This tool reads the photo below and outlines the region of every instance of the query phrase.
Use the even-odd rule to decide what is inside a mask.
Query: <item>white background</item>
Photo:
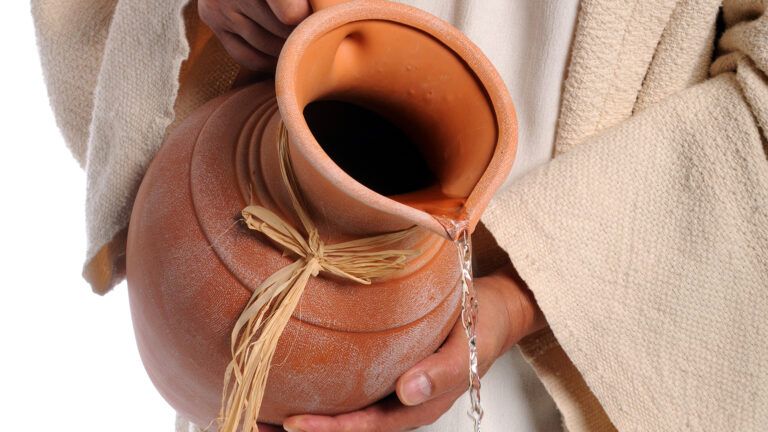
[[[173,431],[174,413],[155,390],[145,373],[135,345],[124,283],[103,298],[93,293],[80,276],[85,251],[84,204],[85,183],[83,173],[65,145],[50,110],[38,58],[32,22],[27,0],[4,1],[4,22],[0,29],[0,174],[0,402],[1,430],[19,432],[75,431],[80,432],[103,431]]]

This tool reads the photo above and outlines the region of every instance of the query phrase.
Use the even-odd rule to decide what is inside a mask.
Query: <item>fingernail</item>
[[[432,392],[432,386],[428,377],[424,373],[420,373],[408,379],[403,386],[401,398],[401,402],[406,405],[412,406],[413,405],[417,405],[427,400],[430,396]]]
[[[294,424],[297,420],[293,419],[289,419],[286,423],[283,424],[283,427],[286,432],[305,432],[305,430]],[[287,423],[291,423],[292,424],[287,424]]]

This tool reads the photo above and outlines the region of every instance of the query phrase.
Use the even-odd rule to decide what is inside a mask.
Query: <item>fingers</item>
[[[265,0],[277,18],[284,24],[292,26],[298,24],[312,12],[311,7],[308,0]]]
[[[428,400],[442,395],[449,392],[466,389],[468,382],[468,361],[466,337],[462,326],[459,321],[454,327],[448,338],[438,352],[423,360],[400,377],[396,384],[396,392],[402,404],[411,406],[420,404]]]
[[[284,23],[280,21],[265,0],[239,0],[241,13],[246,16],[269,32],[283,39],[287,38],[293,28],[293,26]]]
[[[449,409],[462,392],[452,394],[442,396],[422,405],[414,407],[403,405],[393,396],[362,410],[336,416],[301,415],[286,419],[283,426],[287,432],[396,432],[409,430],[434,423],[439,417]]]
[[[396,384],[396,393],[404,405],[417,405],[446,394],[465,391],[469,383],[469,359],[467,338],[461,320],[459,320],[442,346],[436,353],[423,360],[400,377]],[[499,293],[495,290],[480,283],[477,288],[480,313],[477,330],[479,368],[480,374],[484,374],[497,357],[503,353],[509,329],[507,309]]]
[[[508,334],[508,339],[505,344],[505,348],[509,348],[515,344],[521,339],[547,326],[546,320],[533,295],[512,264],[511,263],[488,276],[478,279],[484,287],[495,291],[499,294],[501,302],[506,305],[507,313],[507,321],[510,327]]]
[[[292,29],[292,25],[296,24],[308,16],[311,10],[308,0],[278,0],[267,2],[267,0],[198,0],[198,12],[200,17],[215,33],[234,60],[246,68],[259,72],[270,72],[274,70],[277,57],[286,38]]]
[[[216,33],[222,44],[235,61],[249,69],[255,71],[273,71],[276,66],[276,58],[257,50],[248,43],[239,35],[226,31]]]
[[[285,40],[271,33],[245,15],[238,15],[232,18],[233,28],[237,29],[236,33],[249,44],[258,51],[273,57],[277,57],[280,53]]]
[[[285,420],[284,427],[288,432],[397,432],[431,424],[450,408],[457,398],[467,390],[469,377],[467,340],[460,320],[455,326],[439,351],[420,362],[399,378],[396,384],[396,395],[361,410],[337,416],[300,415]],[[502,271],[492,277],[478,278],[476,282],[480,315],[477,328],[479,369],[481,375],[487,371],[498,356],[535,326],[535,313],[520,282]]]

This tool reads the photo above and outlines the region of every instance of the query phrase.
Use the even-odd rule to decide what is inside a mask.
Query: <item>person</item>
[[[768,423],[768,291],[768,163],[766,156],[768,117],[768,1],[751,0],[676,0],[629,1],[585,0],[560,8],[560,3],[493,0],[407,1],[453,22],[483,48],[505,78],[520,113],[520,155],[506,187],[495,196],[482,221],[504,257],[502,268],[478,280],[482,315],[479,332],[482,366],[487,370],[495,358],[517,342],[558,406],[569,431],[638,430],[764,430]],[[54,111],[67,141],[87,171],[90,248],[84,274],[98,292],[106,291],[122,279],[125,230],[132,200],[142,174],[168,128],[206,100],[228,89],[238,73],[237,62],[252,70],[271,72],[284,37],[312,10],[307,0],[198,0],[196,8],[184,8],[184,0],[159,4],[103,0],[96,6],[83,0],[63,7],[54,1],[33,1],[42,58]],[[399,431],[431,423],[450,408],[466,383],[463,343],[453,334],[443,349],[420,363],[398,380],[397,397],[357,412],[332,417],[303,415],[287,419],[285,429],[297,431]],[[91,26],[72,35],[64,17],[86,12]]]

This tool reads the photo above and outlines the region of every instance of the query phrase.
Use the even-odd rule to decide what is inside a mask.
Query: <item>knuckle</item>
[[[221,4],[221,0],[202,0],[198,2],[198,15],[204,23],[213,29],[221,29],[227,27],[228,20],[224,6]]]
[[[458,386],[462,385],[467,374],[468,367],[464,361],[462,357],[453,356],[450,361],[446,363],[446,372],[449,379],[453,386]]]
[[[306,0],[292,0],[281,2],[277,11],[275,11],[277,17],[283,24],[290,25],[295,25],[299,23],[307,16],[309,9],[308,4]]]

